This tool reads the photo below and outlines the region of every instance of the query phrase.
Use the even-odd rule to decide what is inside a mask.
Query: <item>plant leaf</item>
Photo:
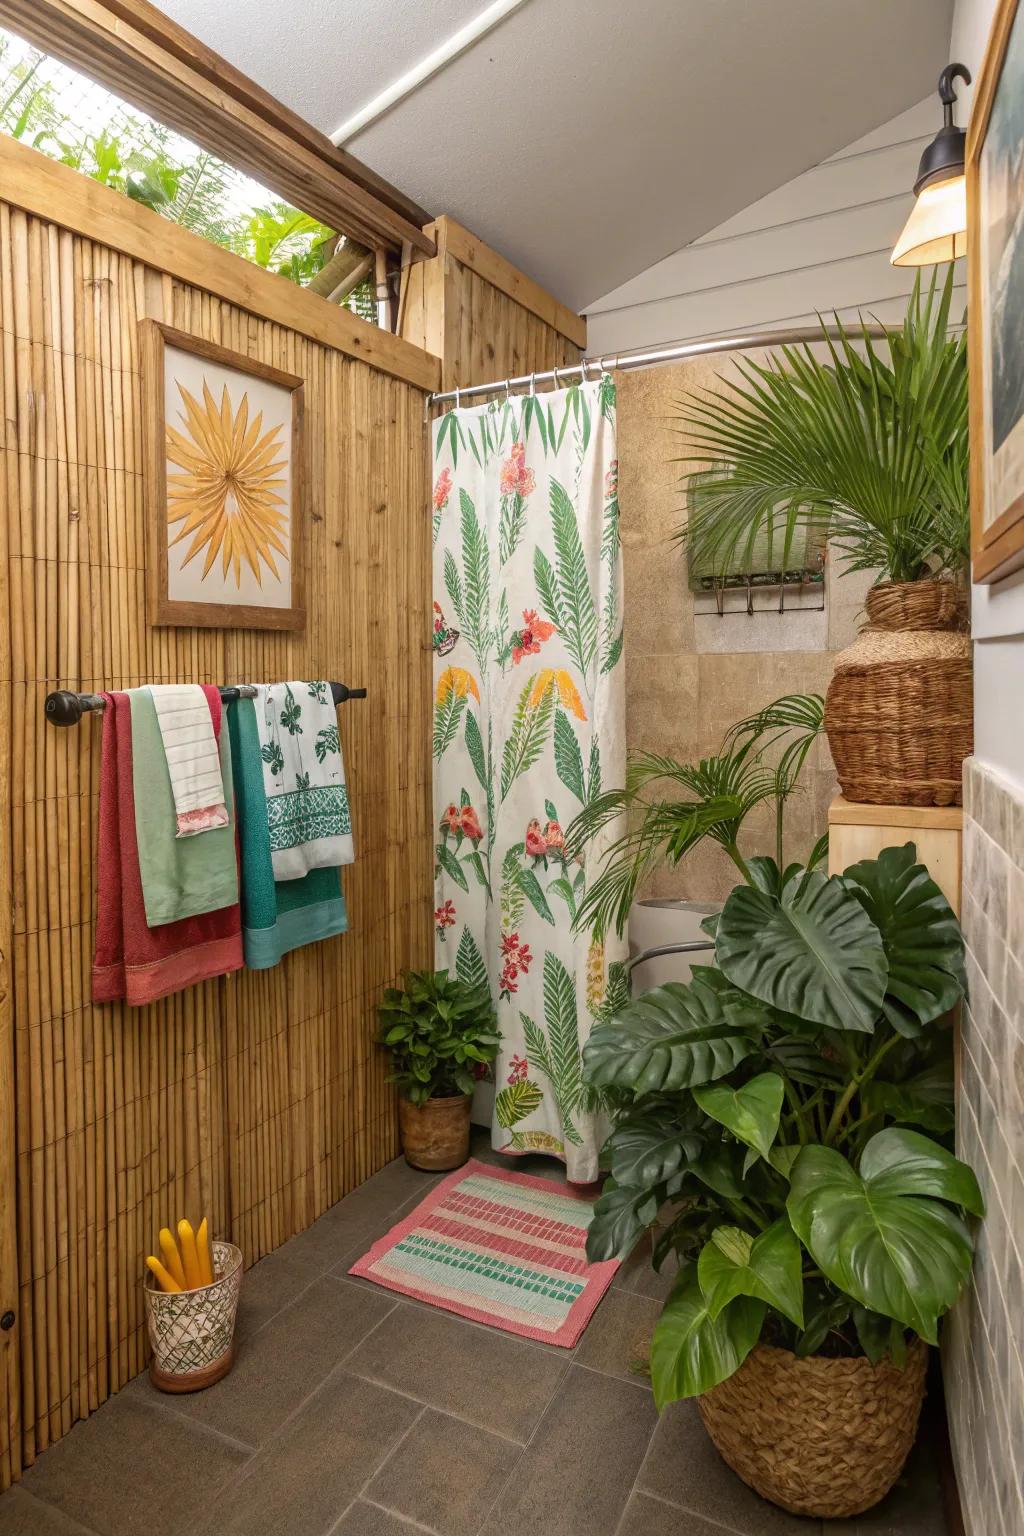
[[[744,1296],[735,1298],[713,1319],[693,1267],[681,1274],[656,1324],[651,1347],[651,1370],[655,1401],[659,1412],[671,1402],[705,1393],[735,1372],[757,1342],[766,1312],[765,1302]]]
[[[777,1073],[765,1072],[736,1089],[725,1084],[693,1088],[693,1096],[705,1113],[732,1132],[742,1142],[766,1159],[777,1134],[784,1093],[784,1081]]]
[[[474,937],[468,925],[463,928],[457,952],[455,970],[458,979],[475,988],[483,988],[490,991],[487,969]]]
[[[464,891],[468,892],[468,882],[464,869],[452,851],[445,844],[441,843],[435,847],[437,862],[457,885]]]
[[[495,1098],[495,1118],[502,1128],[509,1129],[535,1111],[542,1102],[543,1093],[540,1087],[526,1078],[502,1088]]]
[[[754,1239],[736,1226],[719,1226],[701,1252],[698,1262],[698,1277],[712,1321],[734,1297],[742,1295],[762,1300],[786,1316],[799,1328],[803,1329],[803,1287],[800,1244],[787,1219],[783,1216]]]
[[[658,1211],[660,1190],[616,1187],[614,1180],[608,1180],[594,1207],[587,1235],[586,1254],[591,1263],[629,1256],[639,1239],[655,1220]]]
[[[839,878],[812,872],[785,884],[779,897],[743,885],[729,895],[716,928],[716,955],[722,971],[735,985],[781,1010],[830,1027],[873,1032],[885,992],[887,966],[881,938],[860,902]]]
[[[643,994],[611,1017],[595,1024],[584,1050],[585,1078],[591,1085],[626,1087],[638,1094],[656,1091],[675,1091],[724,1076],[755,1049],[757,1035],[764,1022],[763,1012],[741,993],[723,984],[723,978],[696,967],[690,984],[670,983]]]
[[[881,934],[888,965],[888,979],[883,1009],[888,1020],[901,1034],[913,1033],[952,1007],[965,994],[964,947],[960,927],[948,902],[923,865],[918,863],[915,844],[909,842],[902,847],[886,847],[876,858],[858,862],[844,871],[843,877]]]
[[[520,868],[516,875],[516,881],[519,889],[527,898],[538,913],[545,921],[554,926],[555,919],[545,893],[533,871],[529,869]]]
[[[556,555],[558,607],[562,617],[558,626],[569,655],[583,674],[588,672],[596,651],[598,632],[598,618],[592,595],[586,559],[579,533],[576,513],[566,490],[553,478],[550,483],[550,509]]]
[[[566,713],[560,707],[555,711],[554,728],[554,758],[556,772],[560,781],[581,804],[585,804],[587,798],[585,786],[582,755],[575,731]]]
[[[611,1135],[604,1144],[602,1155],[610,1158],[611,1173],[617,1185],[644,1188],[667,1181],[700,1152],[701,1138],[680,1125],[678,1113],[660,1113],[654,1110],[636,1112],[617,1122]]]
[[[805,1145],[794,1165],[787,1207],[793,1228],[827,1279],[863,1306],[905,1324],[930,1343],[937,1343],[937,1318],[955,1302],[969,1274],[972,1260],[971,1238],[960,1217],[939,1201],[965,1197],[978,1206],[981,1199],[972,1173],[943,1149],[910,1131],[890,1127],[867,1142],[858,1173],[838,1151],[820,1145]]]

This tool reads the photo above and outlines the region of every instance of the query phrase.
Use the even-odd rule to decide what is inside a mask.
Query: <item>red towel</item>
[[[107,1002],[125,998],[130,1005],[145,1004],[202,981],[243,967],[240,905],[151,928],[147,927],[137,851],[133,789],[130,701],[125,693],[106,693],[103,713],[98,856],[98,903],[92,983],[93,1002]],[[215,729],[219,724],[217,708],[214,715]]]

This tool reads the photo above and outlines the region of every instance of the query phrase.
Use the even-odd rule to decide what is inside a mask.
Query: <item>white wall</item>
[[[888,258],[912,203],[911,191],[921,152],[941,123],[940,106],[934,94],[900,114],[597,301],[588,308],[589,352],[598,354],[781,325],[814,323],[816,312],[838,311],[846,318],[862,307],[884,321],[901,318],[914,271],[892,267]]]
[[[1024,787],[1024,572],[993,586],[975,586],[972,594],[972,628],[975,641],[975,755],[1016,784]],[[964,62],[976,77],[982,61],[996,0],[956,0],[950,57]]]

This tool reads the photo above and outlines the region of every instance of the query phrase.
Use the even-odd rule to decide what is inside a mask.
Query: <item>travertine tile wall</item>
[[[786,693],[826,691],[837,652],[854,639],[870,576],[829,573],[827,625],[822,629],[819,615],[792,613],[720,618],[696,615],[683,557],[671,537],[686,513],[679,478],[686,467],[677,461],[689,451],[676,426],[679,403],[687,393],[707,389],[736,370],[733,356],[725,355],[647,370],[623,371],[617,375],[620,506],[624,554],[627,739],[630,749],[649,750],[686,760],[716,752],[729,726]],[[804,856],[825,828],[827,807],[838,788],[824,738],[812,752],[804,776],[805,789],[787,811],[786,859]],[[701,900],[723,898],[736,882],[735,870],[722,851],[709,844],[653,878],[650,894]],[[748,822],[747,841],[750,852],[774,850],[774,829],[766,808]],[[723,651],[721,635],[733,634],[737,649]],[[795,636],[806,635],[808,649],[791,649]],[[738,649],[750,645],[752,632],[762,649]]]
[[[945,1388],[961,1503],[968,1536],[1019,1536],[1024,1530],[1024,795],[975,759],[965,763],[963,923],[967,946],[970,1001],[962,1013],[957,1114],[957,1152],[975,1168],[986,1199],[987,1217],[979,1227],[972,1288],[947,1319],[943,1343]]]

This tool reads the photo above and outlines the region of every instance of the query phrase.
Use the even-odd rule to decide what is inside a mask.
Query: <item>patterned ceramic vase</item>
[[[233,1340],[243,1269],[241,1250],[233,1244],[214,1240],[213,1251],[214,1283],[191,1291],[170,1294],[161,1290],[148,1272],[144,1284],[149,1338],[153,1352],[150,1368],[151,1380],[160,1390],[177,1393],[193,1392],[213,1384],[227,1374],[235,1358]]]

